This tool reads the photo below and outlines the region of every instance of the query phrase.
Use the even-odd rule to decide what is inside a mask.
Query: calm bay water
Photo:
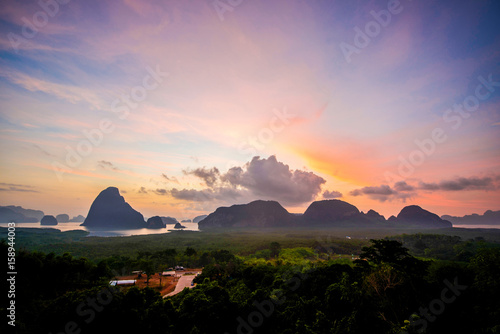
[[[170,230],[174,230],[174,225],[167,225],[167,228],[159,229],[149,229],[145,228],[141,229],[123,229],[119,230],[101,229],[91,229],[79,225],[82,223],[60,223],[55,226],[43,226],[39,223],[16,223],[16,228],[40,228],[45,229],[49,228],[53,229],[57,229],[63,232],[73,230],[81,230],[88,231],[90,236],[99,236],[103,237],[120,236],[142,235],[155,234],[170,233]],[[500,225],[453,225],[453,227],[475,229],[479,228],[486,229],[500,229]],[[186,228],[182,230],[194,231],[199,231],[197,223],[182,223]],[[0,227],[8,227],[8,223],[0,223]]]
[[[166,228],[158,229],[149,229],[145,228],[141,229],[123,229],[119,230],[101,229],[90,229],[84,226],[79,225],[83,223],[60,223],[54,226],[44,226],[39,223],[16,223],[16,228],[40,228],[45,229],[49,228],[53,229],[57,229],[63,232],[73,230],[82,230],[90,232],[89,236],[101,236],[105,237],[114,236],[122,236],[139,235],[156,234],[169,233],[169,230],[174,230],[174,225],[169,224]],[[180,223],[187,228],[182,230],[198,231],[198,223]],[[0,227],[8,227],[8,223],[0,223]]]
[[[475,229],[479,228],[484,229],[500,229],[500,225],[465,225],[461,225],[453,224],[453,227],[458,228],[462,228]]]

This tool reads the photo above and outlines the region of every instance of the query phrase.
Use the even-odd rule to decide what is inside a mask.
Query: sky
[[[386,216],[395,215],[405,206],[415,204],[438,214],[462,215],[500,209],[500,1],[373,1],[281,0],[91,1],[61,0],[22,1],[5,0],[0,7],[0,205],[18,205],[52,214],[86,215],[94,198],[107,186],[117,186],[127,202],[147,217],[164,214],[185,220],[214,211],[217,207],[246,203],[258,199],[278,201],[291,212],[300,213],[314,200],[340,199],[357,206],[362,211],[373,209]]]

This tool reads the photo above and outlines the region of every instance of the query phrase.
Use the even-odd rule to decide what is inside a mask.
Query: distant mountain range
[[[401,227],[424,228],[448,228],[455,224],[500,224],[500,211],[487,211],[482,215],[473,214],[460,217],[445,215],[441,217],[418,206],[414,205],[404,207],[397,216],[392,216],[387,219],[375,211],[362,212],[355,206],[344,201],[335,199],[312,202],[303,214],[290,213],[276,201],[257,200],[249,203],[217,208],[212,214],[195,217],[192,221],[198,224],[200,230],[235,227],[278,227],[309,226],[362,227]],[[90,228],[123,229],[132,229],[145,228],[158,229],[165,228],[169,224],[180,225],[177,219],[170,217],[156,216],[149,218],[146,223],[143,215],[131,207],[120,194],[117,187],[109,187],[101,192],[92,203],[86,218],[80,215],[71,219],[67,214],[61,214],[50,218],[50,224],[69,222],[83,222],[82,226]],[[44,218],[44,225],[48,223],[44,211],[27,209],[17,206],[0,206],[0,222],[38,222]]]
[[[291,214],[276,201],[256,201],[242,205],[234,205],[230,207],[221,207],[198,223],[199,229],[204,230],[215,228],[240,227],[282,227],[305,226],[316,226],[320,225],[336,227],[401,227],[424,228],[447,228],[452,227],[452,223],[442,219],[437,215],[414,205],[403,208],[397,217],[393,216],[387,220],[372,209],[365,214],[359,211],[355,206],[343,201],[334,199],[312,202],[303,215]]]
[[[10,206],[0,206],[0,223],[6,223],[14,221],[14,222],[23,223],[41,222],[45,215],[43,211],[40,210],[26,209],[20,206],[8,205]],[[85,217],[79,215],[70,219],[67,214],[60,214],[55,217],[59,223],[72,222],[84,222]]]
[[[461,217],[446,215],[441,216],[441,218],[451,221],[455,225],[500,225],[500,210],[498,211],[487,210],[483,215],[476,214],[466,215]]]
[[[426,228],[442,228],[453,227],[450,222],[442,219],[438,216],[417,206],[408,206],[402,209],[397,217],[392,217],[387,220],[381,215],[372,210],[365,213],[361,212],[353,205],[340,200],[327,200],[313,202],[302,215],[291,214],[276,201],[257,200],[247,204],[234,205],[230,207],[220,207],[206,217],[197,217],[199,229],[204,230],[215,228],[244,227],[284,227],[321,225],[351,227],[403,227]],[[96,198],[92,204],[86,219],[82,226],[93,228],[164,228],[167,223],[178,223],[175,218],[155,216],[145,222],[142,214],[132,208],[120,194],[117,187],[109,187],[101,192]]]
[[[39,222],[45,215],[43,211],[37,210],[25,209],[19,206],[15,206],[9,205],[11,206],[0,206],[0,223],[7,223],[12,221],[19,222]]]

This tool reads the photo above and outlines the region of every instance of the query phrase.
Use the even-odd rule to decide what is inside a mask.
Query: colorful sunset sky
[[[107,186],[116,186],[129,204],[147,217],[162,215],[184,219],[211,212],[218,207],[251,202],[256,199],[277,200],[291,212],[302,213],[313,200],[338,198],[355,205],[362,211],[373,209],[386,216],[395,215],[406,205],[416,204],[437,214],[462,215],[500,209],[500,1],[416,1],[238,0],[134,1],[61,0],[21,1],[6,0],[0,6],[0,205],[18,205],[52,214],[86,215],[94,198]]]

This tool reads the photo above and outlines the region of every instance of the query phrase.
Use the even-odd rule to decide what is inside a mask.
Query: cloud
[[[321,187],[326,181],[315,173],[298,170],[291,170],[288,165],[278,161],[274,155],[266,159],[257,156],[242,167],[233,167],[223,174],[215,167],[209,169],[205,167],[183,172],[194,175],[202,179],[209,188],[200,190],[192,189],[181,189],[173,188],[169,194],[178,199],[198,201],[211,201],[215,200],[233,203],[235,198],[241,197],[248,201],[256,199],[275,200],[285,205],[296,205],[312,201],[321,191]]]
[[[138,191],[139,194],[147,194],[148,192],[145,187],[141,187]]]
[[[201,202],[218,200],[221,201],[225,201],[229,199],[234,199],[242,196],[244,194],[242,192],[235,189],[230,188],[218,187],[220,188],[199,190],[193,189],[185,189],[179,190],[175,188],[171,189],[170,193],[173,197],[177,199],[190,201]]]
[[[355,196],[363,196],[365,195],[373,199],[383,202],[394,199],[399,199],[404,201],[409,198],[416,196],[419,190],[431,192],[436,191],[459,191],[482,190],[486,191],[498,189],[498,181],[500,181],[500,175],[489,177],[461,177],[451,180],[444,180],[432,183],[421,181],[416,185],[409,184],[405,181],[396,182],[393,187],[387,185],[373,186],[369,186],[350,191],[350,195]]]
[[[204,167],[202,168],[198,168],[194,170],[190,171],[191,170],[185,170],[182,172],[186,175],[194,175],[203,180],[208,187],[213,187],[217,181],[220,175],[220,174],[219,170],[215,167],[211,169],[207,169]]]
[[[32,186],[18,184],[4,183],[0,183],[0,191],[11,192],[22,192],[39,193],[39,191],[37,191],[31,188],[35,188]]]
[[[326,190],[323,194],[323,198],[327,199],[331,199],[340,198],[342,197],[342,193],[341,193],[337,191],[333,191]]]
[[[452,191],[485,190],[494,190],[498,187],[495,183],[495,179],[499,180],[497,176],[496,178],[490,177],[460,177],[453,180],[445,180],[435,183],[431,183],[419,182],[419,189],[431,191]]]
[[[153,190],[153,192],[159,195],[164,196],[170,194],[168,193],[170,192],[165,189],[161,189],[157,188],[159,189]]]
[[[372,199],[379,200],[377,201],[383,202],[394,199],[399,199],[405,201],[415,195],[415,193],[408,192],[414,188],[403,181],[395,184],[393,188],[388,185],[373,186],[369,186],[354,190],[350,192],[350,195],[355,196],[361,196],[365,195]]]
[[[170,176],[172,177],[167,176],[166,174],[162,173],[161,175],[163,179],[168,180],[166,181],[172,182],[179,183],[179,182],[176,177]]]
[[[0,77],[3,77],[10,82],[23,88],[31,92],[42,92],[60,99],[62,99],[74,104],[81,102],[86,102],[99,110],[105,104],[90,87],[80,87],[67,84],[60,84],[33,77],[19,71],[3,68],[5,69],[0,70]]]
[[[271,156],[267,159],[261,159],[257,156],[245,165],[245,169],[238,167],[231,168],[226,174],[222,176],[222,179],[234,187],[241,187],[248,190],[253,194],[262,198],[271,199],[275,199],[286,204],[300,204],[312,201],[318,194],[321,190],[321,186],[326,182],[323,178],[313,173],[300,170],[291,170],[288,165],[278,161],[275,156]]]
[[[57,157],[57,156],[43,149],[43,148],[36,144],[33,144],[31,145],[40,151],[45,155],[49,157],[53,157],[51,158]]]
[[[102,160],[100,161],[98,161],[98,166],[103,169],[108,169],[117,171],[120,170],[119,168],[113,165],[114,164],[108,161]]]
[[[426,183],[422,181],[420,181],[419,184],[419,189],[431,191],[434,191],[439,190],[439,185],[436,183]]]
[[[397,191],[414,191],[415,189],[415,187],[408,184],[404,181],[399,181],[394,184],[394,190]]]
[[[209,201],[213,200],[213,191],[209,189],[204,190],[186,189],[182,189],[180,190],[176,188],[170,189],[170,193],[174,198],[182,200],[193,201]]]
[[[356,189],[350,192],[350,195],[355,196],[365,195],[374,196],[388,196],[392,195],[396,193],[397,192],[390,187],[391,186],[386,185],[383,185],[379,186],[369,186],[358,189]]]

